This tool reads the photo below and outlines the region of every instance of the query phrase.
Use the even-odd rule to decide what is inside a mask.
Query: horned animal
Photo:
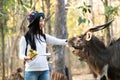
[[[92,71],[97,77],[96,80],[120,80],[120,38],[117,40],[116,40],[109,45],[107,46],[104,45],[106,44],[94,35],[93,36],[93,32],[95,32],[103,29],[107,27],[111,24],[113,20],[112,20],[107,23],[99,26],[97,26],[93,28],[88,29],[85,33],[80,35],[81,36],[73,37],[68,41],[69,45],[73,47],[74,48],[73,53],[74,54],[80,57],[80,60],[82,60],[86,62],[87,62],[88,65]],[[106,79],[102,79],[102,78],[104,75]]]

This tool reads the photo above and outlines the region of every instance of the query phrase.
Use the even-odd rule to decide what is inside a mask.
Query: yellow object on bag
[[[33,57],[37,55],[37,52],[34,50],[29,50],[29,52],[28,56]]]

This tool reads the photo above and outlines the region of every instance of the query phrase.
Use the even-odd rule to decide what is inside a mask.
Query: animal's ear
[[[86,40],[89,41],[91,40],[92,36],[92,32],[87,32],[86,35]]]

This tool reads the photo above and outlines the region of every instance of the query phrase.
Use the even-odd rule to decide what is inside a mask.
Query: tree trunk
[[[94,26],[94,16],[95,18],[93,7],[93,0],[89,0],[90,4],[92,7],[91,6],[91,11],[92,17],[91,18],[92,22],[92,26]]]
[[[46,27],[47,25],[46,30],[49,35],[50,33],[51,35],[51,21],[49,17],[50,15],[50,0],[46,0],[47,12],[46,11],[47,15],[46,16],[48,19],[46,23]]]
[[[70,59],[70,50],[67,46],[65,49],[65,60],[66,72],[67,80],[72,80],[71,69],[70,62],[71,64]],[[67,16],[68,8],[66,8],[67,7],[71,6],[70,5],[70,0],[67,0],[66,4],[65,5],[65,10]],[[67,23],[67,20],[66,21]]]
[[[4,40],[4,33],[3,24],[1,19],[1,15],[0,17],[0,23],[1,35],[2,39],[1,37],[2,41],[2,80],[5,80],[5,66],[4,62],[5,64],[4,57],[4,53],[5,55],[4,50],[4,45],[5,47]],[[3,3],[2,5],[2,0],[0,0],[0,12],[2,12],[2,7]]]
[[[66,18],[65,7],[64,0],[56,0],[56,4],[55,17],[55,28],[54,35],[59,38],[67,38],[67,34],[66,23]],[[64,54],[65,50],[65,46],[53,46],[53,50],[55,54],[55,64],[54,68],[55,66],[55,71],[60,72],[64,74],[65,74],[65,55]]]
[[[2,64],[3,68],[2,75],[3,73],[2,80],[5,80],[5,65],[4,54],[5,54],[4,51],[4,35],[3,26],[4,25],[0,24],[1,25],[1,29],[2,39]]]
[[[106,37],[105,38],[106,44],[107,46],[109,42],[110,43],[111,36],[110,35],[110,29],[111,28],[107,27],[106,32]],[[104,3],[104,7],[109,6],[108,1],[109,0],[105,0]],[[105,22],[106,24],[109,20],[109,17],[111,16],[105,16]],[[106,12],[106,11],[105,10],[105,12]]]

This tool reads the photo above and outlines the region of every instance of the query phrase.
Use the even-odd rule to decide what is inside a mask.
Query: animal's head
[[[87,32],[87,34],[83,34],[79,36],[75,37],[72,37],[71,40],[70,38],[68,42],[70,46],[74,47],[73,48],[82,50],[85,46],[87,41],[90,41],[92,37],[92,33],[91,32]]]
[[[71,46],[74,48],[73,53],[74,54],[81,57],[85,58],[87,55],[88,54],[84,54],[87,49],[88,45],[89,47],[89,42],[94,38],[92,34],[92,33],[103,29],[107,27],[111,24],[113,20],[103,25],[97,26],[93,28],[88,29],[85,33],[81,35],[76,37],[72,37],[71,40],[70,38],[68,42],[70,47]]]
[[[78,36],[76,37],[72,37],[68,42],[70,47],[71,45],[73,48],[73,49],[72,53],[76,56],[80,56],[82,58],[80,59],[84,59],[88,56],[85,54],[84,54],[87,49],[86,47],[88,43],[88,40],[89,42],[92,37],[92,33],[90,32],[86,33],[88,34]]]

